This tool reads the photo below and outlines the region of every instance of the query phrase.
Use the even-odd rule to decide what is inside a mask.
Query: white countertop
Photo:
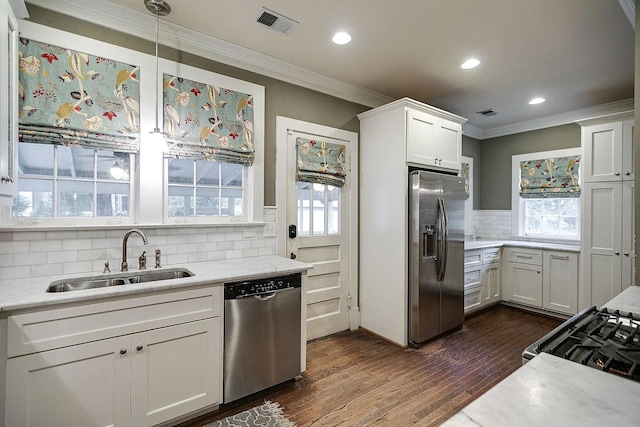
[[[464,242],[465,246],[465,250],[483,249],[487,248],[507,246],[540,249],[556,250],[572,252],[580,252],[580,244],[565,244],[542,242],[537,242],[521,240],[507,240],[485,239],[469,239]]]
[[[89,276],[92,274],[76,274],[63,277],[57,276],[52,276],[23,279],[0,280],[0,312],[9,311],[114,297],[125,295],[134,295],[156,291],[166,290],[206,284],[220,284],[228,282],[303,272],[313,267],[311,265],[279,256],[262,256],[236,259],[166,266],[162,269],[175,268],[186,268],[194,274],[192,277],[110,287],[47,294],[46,290],[51,282],[55,280]],[[130,274],[134,275],[138,270],[130,270]]]
[[[613,426],[637,426],[640,422],[638,407],[640,400],[640,383],[592,368],[548,354],[541,353],[444,423],[442,427],[491,426],[573,426],[590,427]]]
[[[631,286],[602,306],[605,308],[612,310],[619,310],[624,313],[632,312],[633,313],[640,316],[640,286]]]
[[[442,425],[447,427],[486,426],[563,426],[600,427],[604,425],[617,426],[640,426],[640,415],[637,410],[640,400],[640,382],[631,380],[542,352],[455,415]],[[640,313],[640,286],[631,286],[603,306],[610,309],[628,312]]]

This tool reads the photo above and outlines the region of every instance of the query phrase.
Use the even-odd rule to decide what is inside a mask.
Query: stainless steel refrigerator
[[[454,176],[418,170],[409,173],[409,329],[409,345],[417,347],[425,341],[447,331],[461,326],[464,320],[464,206],[465,198],[463,178]]]

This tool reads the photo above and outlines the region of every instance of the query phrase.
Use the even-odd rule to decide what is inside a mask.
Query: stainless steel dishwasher
[[[227,403],[296,377],[301,374],[301,275],[297,274],[288,276],[231,283],[226,283],[224,289],[225,300],[224,349],[224,391],[223,402]]]

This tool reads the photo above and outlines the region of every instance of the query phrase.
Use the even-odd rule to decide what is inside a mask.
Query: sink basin
[[[174,269],[169,269],[142,271],[126,272],[85,277],[70,279],[62,279],[51,282],[46,292],[64,292],[125,285],[131,284],[152,282],[189,277],[195,275],[188,270],[183,268],[176,268]]]

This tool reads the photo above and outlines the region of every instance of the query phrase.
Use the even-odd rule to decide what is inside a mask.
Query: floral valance
[[[346,146],[344,145],[315,140],[307,139],[298,137],[296,140],[297,158],[297,180],[300,181],[333,185],[338,187],[342,187],[346,181],[346,168],[345,164],[346,152]]]
[[[254,115],[251,95],[231,90],[170,75],[165,73],[163,77],[164,132],[170,145],[169,156],[193,158],[229,163],[252,165],[255,156],[254,141]]]
[[[520,163],[521,176],[520,183],[520,197],[527,198],[546,198],[555,197],[559,198],[580,197],[579,174],[579,169],[580,155],[577,156],[561,157],[538,160],[524,161]]]
[[[139,67],[118,62],[113,60],[27,39],[21,37],[19,47],[19,141],[114,150],[135,152],[139,150],[139,106],[140,100]]]
[[[461,168],[460,175],[464,180],[464,190],[465,198],[469,199],[470,195],[470,171],[469,164],[467,163],[462,162],[461,164]]]

